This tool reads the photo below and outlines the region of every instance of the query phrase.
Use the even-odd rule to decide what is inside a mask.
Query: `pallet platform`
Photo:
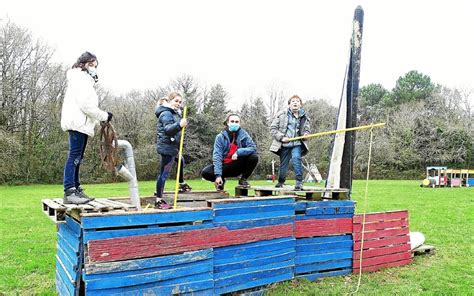
[[[285,195],[291,195],[300,197],[305,199],[312,200],[332,199],[333,200],[346,200],[350,199],[349,190],[344,188],[338,189],[328,189],[320,187],[304,186],[303,187],[304,190],[294,190],[294,186],[286,185],[281,188],[277,188],[273,185],[268,185],[266,186],[252,186],[247,188],[239,186],[235,186],[235,196],[249,196],[249,190],[253,190],[255,192],[255,196],[262,196]]]
[[[86,204],[64,204],[63,198],[56,198],[54,199],[43,199],[42,202],[43,207],[43,211],[53,222],[57,223],[65,220],[66,214],[68,214],[73,217],[77,217],[81,215],[81,213],[102,212],[117,211],[125,211],[136,210],[131,204],[124,203],[119,201],[115,201],[110,199],[96,199]]]

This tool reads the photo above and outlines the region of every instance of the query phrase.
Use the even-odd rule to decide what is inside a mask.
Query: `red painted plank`
[[[292,223],[286,224],[235,230],[229,230],[225,227],[219,227],[208,229],[193,230],[170,233],[115,238],[100,240],[91,240],[88,244],[88,256],[90,262],[102,262],[151,257],[197,250],[215,247],[219,247],[272,239],[293,236]]]
[[[364,229],[365,231],[374,230],[378,230],[394,228],[408,227],[408,221],[405,219],[400,219],[402,220],[388,221],[370,223],[366,223]],[[362,224],[354,224],[353,227],[353,232],[362,232]]]
[[[294,236],[297,238],[320,236],[336,235],[341,234],[352,233],[352,218],[338,218],[336,219],[313,219],[295,220],[295,231]]]
[[[411,248],[409,244],[405,244],[403,245],[398,245],[372,249],[366,250],[363,251],[363,261],[367,258],[385,255],[410,251]],[[354,251],[353,254],[353,259],[358,260],[360,257],[360,251]]]
[[[412,263],[412,258],[408,259],[406,259],[404,260],[386,263],[365,267],[362,268],[362,271],[365,272],[371,272],[379,270],[385,268],[400,266],[407,265]],[[359,273],[359,266],[358,264],[356,269],[356,267],[353,267],[353,273]]]
[[[383,264],[386,263],[400,261],[407,259],[410,259],[412,256],[411,252],[403,252],[405,253],[400,253],[381,256],[377,257],[367,258],[368,259],[363,258],[362,261],[362,266],[364,267]],[[360,259],[354,259],[353,262],[353,268],[359,268]]]
[[[401,211],[386,212],[376,213],[370,213],[366,214],[365,222],[367,223],[369,222],[386,221],[391,220],[408,219],[408,212],[407,210],[403,210]],[[362,223],[363,217],[363,215],[354,215],[353,218],[354,223]]]
[[[405,235],[401,236],[393,237],[381,239],[368,241],[364,241],[364,249],[381,247],[393,245],[407,244],[410,240],[408,235]],[[361,246],[361,241],[356,241],[355,240],[353,249],[356,251],[360,250]]]
[[[409,231],[410,230],[407,227],[403,228],[384,230],[380,230],[369,232],[365,232],[364,235],[364,241],[371,240],[369,239],[374,239],[390,237],[405,235],[408,235]],[[353,240],[356,241],[360,241],[362,238],[362,233],[354,233],[353,236]]]

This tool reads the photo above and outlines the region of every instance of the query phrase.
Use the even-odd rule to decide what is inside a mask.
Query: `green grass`
[[[434,256],[416,256],[412,265],[398,268],[394,268],[363,275],[360,290],[360,295],[473,295],[474,287],[474,254],[473,250],[474,188],[420,188],[417,181],[374,181],[369,182],[368,212],[408,209],[410,217],[410,230],[423,232],[428,242],[438,248]],[[55,295],[54,285],[56,234],[56,226],[42,213],[41,199],[60,197],[62,193],[62,185],[33,185],[31,186],[0,186],[0,294],[15,295]],[[347,294],[355,290],[357,283],[357,275],[321,279],[316,282],[302,281],[290,281],[272,286],[269,295],[336,295]],[[127,183],[86,185],[87,194],[97,197],[111,197],[128,196]],[[355,181],[353,199],[358,201],[357,212],[363,212],[364,181]],[[154,190],[154,181],[139,183],[140,196],[151,196]],[[196,190],[212,189],[212,183],[199,180],[192,180],[188,183]],[[231,179],[225,186],[230,190],[237,182]],[[174,189],[174,182],[170,180],[167,184],[167,190]],[[265,181],[256,181],[251,184],[269,184]]]

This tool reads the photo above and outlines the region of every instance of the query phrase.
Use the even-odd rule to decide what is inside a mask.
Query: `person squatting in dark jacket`
[[[290,159],[292,160],[293,167],[295,171],[295,177],[296,181],[295,190],[303,190],[303,175],[302,156],[306,155],[308,151],[308,147],[305,140],[289,141],[290,138],[297,137],[310,134],[310,121],[305,111],[302,107],[303,103],[299,96],[295,95],[288,99],[288,107],[276,114],[270,126],[270,130],[273,140],[269,150],[280,156],[280,164],[277,187],[279,188],[283,187],[286,180]]]
[[[258,162],[257,150],[254,142],[248,133],[244,129],[240,127],[240,117],[236,114],[229,114],[224,122],[225,128],[222,132],[217,135],[215,139],[213,153],[213,164],[207,166],[202,170],[201,174],[203,178],[214,183],[217,190],[220,191],[224,190],[225,178],[241,176],[238,182],[240,186],[247,187],[251,187],[247,180],[254,170]]]
[[[160,171],[157,177],[155,197],[156,197],[155,208],[165,209],[169,209],[170,207],[162,197],[166,180],[171,172],[174,164],[177,159],[179,151],[181,132],[182,128],[188,125],[187,119],[182,119],[179,111],[182,104],[182,98],[180,94],[172,91],[166,98],[161,98],[155,111],[155,114],[158,119],[157,128],[157,151],[161,156],[161,160]],[[182,166],[179,175],[179,189],[181,192],[186,191],[190,191],[191,187],[184,182],[183,174],[184,158],[182,158]]]

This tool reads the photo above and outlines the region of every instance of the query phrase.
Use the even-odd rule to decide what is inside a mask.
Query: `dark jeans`
[[[161,159],[160,172],[158,176],[157,175],[156,189],[156,193],[157,197],[162,197],[162,196],[164,189],[166,180],[171,172],[175,161],[177,162],[178,158],[177,156],[163,155],[161,155]],[[182,156],[181,163],[181,167],[179,175],[179,182],[182,183],[184,182],[183,172],[184,166],[185,164],[184,159]]]
[[[223,164],[222,174],[221,178],[232,177],[236,177],[242,175],[241,177],[246,179],[250,177],[256,166],[258,162],[258,158],[257,154],[250,154],[252,155],[238,157],[238,159],[232,162],[227,164]],[[214,173],[214,165],[208,165],[202,170],[201,174],[204,179],[213,182],[215,181],[216,177]]]
[[[282,147],[280,153],[280,166],[278,178],[278,183],[285,183],[286,177],[288,171],[290,159],[292,160],[293,167],[295,171],[295,178],[298,182],[303,180],[303,170],[301,154],[302,154],[302,145],[291,147]]]
[[[68,157],[65,164],[64,171],[64,175],[63,182],[65,191],[73,187],[77,188],[80,186],[79,177],[79,173],[80,165],[82,161],[85,149],[87,144],[88,136],[80,132],[76,131],[69,130],[69,144]]]

